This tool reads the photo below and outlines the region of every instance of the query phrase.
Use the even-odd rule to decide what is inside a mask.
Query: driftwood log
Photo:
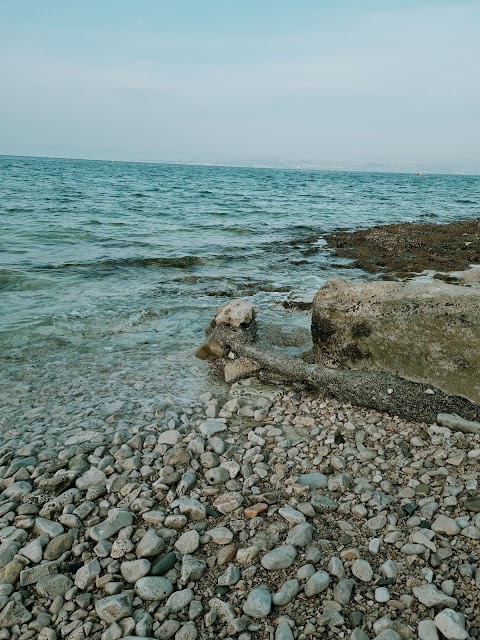
[[[241,327],[233,328],[226,324],[218,324],[214,329],[210,328],[209,343],[215,342],[223,349],[223,363],[230,357],[247,359],[256,365],[258,378],[268,381],[283,382],[289,384],[299,384],[345,403],[374,409],[407,419],[432,423],[436,420],[438,414],[456,414],[469,421],[476,421],[480,419],[480,407],[463,397],[448,395],[433,386],[414,382],[381,371],[367,370],[335,369],[326,367],[320,364],[308,364],[300,358],[289,356],[275,350],[256,345],[251,331]]]

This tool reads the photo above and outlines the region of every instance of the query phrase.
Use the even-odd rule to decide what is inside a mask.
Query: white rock
[[[182,440],[182,435],[179,431],[171,429],[163,432],[159,435],[157,440],[158,444],[165,444],[173,446]]]
[[[233,301],[222,307],[218,310],[215,319],[215,324],[226,324],[232,327],[248,326],[252,321],[255,316],[255,308],[251,302],[242,300],[233,300]]]

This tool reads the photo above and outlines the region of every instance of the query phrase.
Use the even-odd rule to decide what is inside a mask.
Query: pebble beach
[[[266,386],[250,379],[233,384],[227,395],[202,394],[193,402],[179,404],[167,396],[146,410],[131,429],[115,428],[120,407],[111,406],[111,433],[78,429],[31,442],[12,431],[0,448],[0,640],[168,639],[305,640],[309,638],[350,638],[354,640],[464,640],[480,636],[480,494],[478,484],[480,438],[435,425],[408,423],[384,414],[348,406],[295,389]]]
[[[263,330],[278,348],[294,356],[309,347],[312,296],[328,279],[341,277],[358,282],[377,276],[378,234],[373,234],[365,256],[343,255],[327,233],[387,223],[448,223],[478,215],[480,180],[474,176],[427,176],[287,171],[2,157],[0,182],[5,194],[2,211],[7,224],[0,276],[1,411],[0,416],[0,640],[149,640],[307,640],[311,638],[365,640],[465,640],[480,637],[480,491],[478,485],[480,438],[433,424],[410,423],[393,416],[341,404],[300,388],[264,385],[252,378],[227,386],[209,366],[192,357],[214,308],[232,299],[247,299],[259,307]],[[406,263],[423,260],[424,240],[404,243],[398,253]],[[476,248],[468,236],[468,264]]]

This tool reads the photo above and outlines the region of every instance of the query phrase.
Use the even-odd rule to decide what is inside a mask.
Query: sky
[[[296,162],[397,163],[422,162],[480,171],[480,0],[81,0],[0,0],[0,154],[49,156],[101,159],[220,163],[279,162],[294,166]]]

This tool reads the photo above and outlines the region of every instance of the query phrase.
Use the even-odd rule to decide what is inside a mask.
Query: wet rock
[[[177,556],[175,552],[170,552],[153,561],[151,567],[150,571],[150,575],[155,576],[162,576],[172,569],[177,561]]]
[[[480,513],[480,495],[477,496],[471,497],[470,497],[465,500],[464,505],[467,510],[472,511],[475,513]]]

